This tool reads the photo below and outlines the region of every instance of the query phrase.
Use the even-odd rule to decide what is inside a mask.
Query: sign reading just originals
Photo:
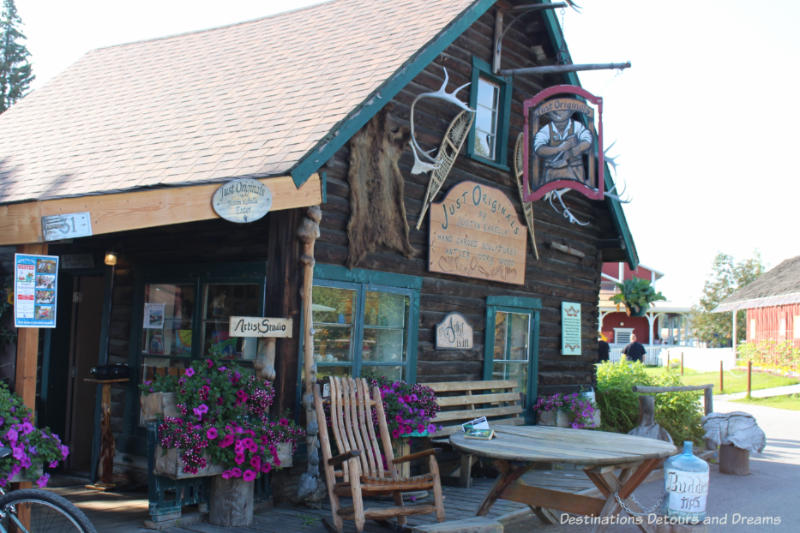
[[[269,188],[257,180],[243,178],[230,181],[219,187],[212,197],[212,207],[219,216],[228,221],[239,223],[246,223],[258,220],[268,213],[272,205],[272,194]]]
[[[471,181],[464,181],[451,188],[443,202],[432,204],[430,219],[429,252],[429,270],[432,271],[515,284],[524,285],[527,237],[525,226],[521,223],[513,204],[501,190]]]

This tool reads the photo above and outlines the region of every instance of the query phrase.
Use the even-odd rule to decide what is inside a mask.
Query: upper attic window
[[[510,77],[506,78],[493,75],[489,64],[473,56],[472,67],[473,65],[470,101],[470,105],[476,112],[474,124],[469,136],[467,150],[470,157],[508,171],[507,154],[510,103],[512,90]]]

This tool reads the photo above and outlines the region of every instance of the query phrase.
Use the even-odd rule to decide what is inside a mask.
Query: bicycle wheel
[[[98,533],[84,513],[73,504],[66,499],[49,491],[37,489],[19,489],[0,497],[0,524],[7,532],[30,533]],[[30,516],[28,520],[19,520],[26,515]]]

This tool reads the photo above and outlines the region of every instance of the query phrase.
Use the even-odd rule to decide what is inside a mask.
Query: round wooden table
[[[496,499],[506,499],[528,504],[541,519],[548,516],[541,509],[556,509],[570,513],[602,518],[594,521],[594,531],[599,531],[614,520],[601,520],[623,511],[618,501],[628,499],[633,492],[664,459],[678,452],[674,444],[642,437],[598,431],[542,426],[495,426],[495,438],[488,440],[472,439],[459,432],[451,435],[450,440],[453,446],[462,452],[492,459],[501,474],[478,510],[476,515],[486,515]],[[601,498],[532,486],[523,482],[520,477],[538,465],[564,464],[579,465],[602,494]],[[634,512],[642,512],[641,508],[629,499],[624,505]],[[646,519],[637,524],[644,531],[651,531]]]

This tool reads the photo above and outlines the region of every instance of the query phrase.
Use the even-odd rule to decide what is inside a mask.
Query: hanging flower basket
[[[627,307],[629,316],[640,317],[645,316],[649,306],[645,305],[646,306],[639,306]]]
[[[629,316],[644,316],[649,307],[654,301],[665,300],[665,297],[652,286],[649,280],[638,278],[631,278],[615,284],[618,292],[611,297],[611,301],[617,304],[619,310],[619,305],[624,305]]]

